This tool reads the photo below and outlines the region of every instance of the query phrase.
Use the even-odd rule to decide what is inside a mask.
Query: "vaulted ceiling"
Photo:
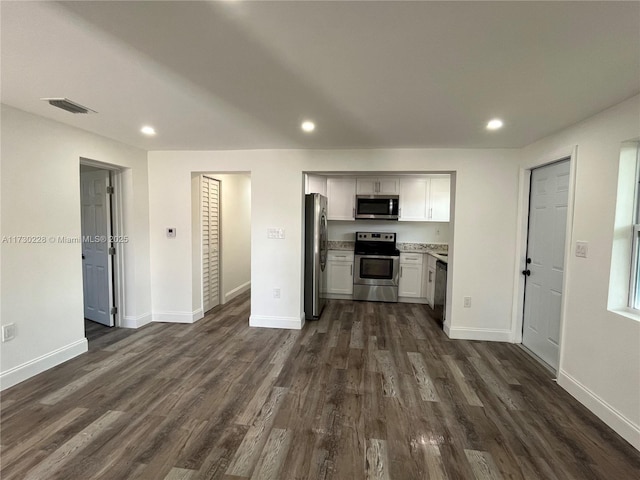
[[[1,74],[3,103],[148,150],[295,148],[488,147],[521,147],[640,93],[640,2],[328,1],[235,1],[104,1],[46,2],[1,1]],[[66,97],[99,112],[91,115],[74,115],[48,105],[42,97]],[[504,129],[488,132],[485,123],[495,116],[504,119]],[[313,119],[318,128],[310,135],[298,128],[303,119]],[[143,124],[154,125],[158,135],[149,139],[138,132]]]

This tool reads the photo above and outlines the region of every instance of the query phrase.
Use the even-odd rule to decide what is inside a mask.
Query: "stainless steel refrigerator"
[[[319,318],[326,301],[325,296],[325,273],[328,247],[327,230],[327,197],[317,193],[313,193],[305,195],[305,277],[304,302],[305,316],[307,320],[315,320]]]

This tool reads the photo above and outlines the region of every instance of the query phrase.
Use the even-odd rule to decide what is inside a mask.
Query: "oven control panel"
[[[395,243],[396,239],[396,233],[382,232],[356,232],[356,241],[374,241]]]

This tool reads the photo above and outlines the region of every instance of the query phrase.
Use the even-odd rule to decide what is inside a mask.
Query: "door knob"
[[[522,274],[526,276],[530,276],[531,275],[531,271],[529,269],[527,269],[523,271],[522,270]]]

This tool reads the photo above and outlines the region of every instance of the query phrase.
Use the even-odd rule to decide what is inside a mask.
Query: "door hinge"
[[[118,311],[117,307],[111,307],[110,311],[111,315],[114,315],[118,313]]]
[[[106,193],[109,194],[114,194],[114,187],[112,186],[107,186]]]
[[[109,255],[115,255],[116,253],[116,248],[114,247],[109,247],[108,251]]]

